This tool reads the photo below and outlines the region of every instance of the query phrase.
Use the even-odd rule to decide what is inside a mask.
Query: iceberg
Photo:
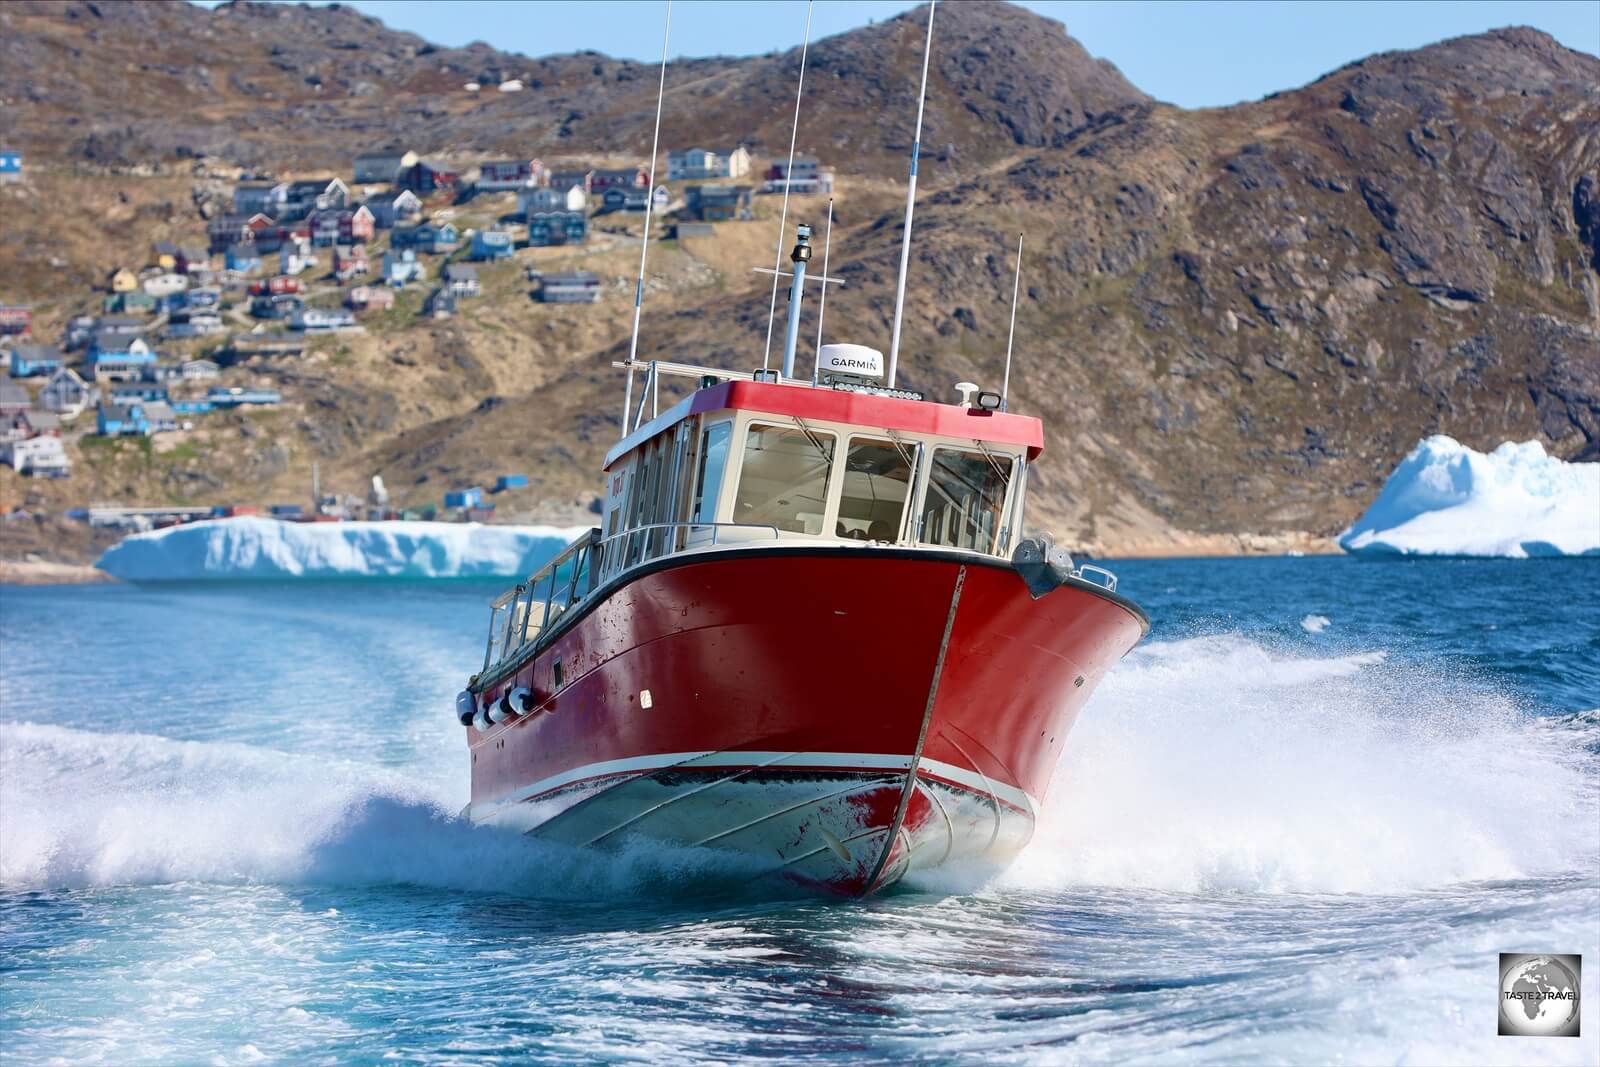
[[[288,522],[258,518],[239,517],[204,521],[131,535],[106,551],[95,564],[111,576],[130,582],[306,578],[313,579],[521,577],[535,572],[587,529],[572,528],[407,521]]]
[[[1344,550],[1359,555],[1507,557],[1600,555],[1600,464],[1568,463],[1547,454],[1540,442],[1505,443],[1484,455],[1443,434],[1421,440],[1396,468],[1364,515],[1338,537]]]

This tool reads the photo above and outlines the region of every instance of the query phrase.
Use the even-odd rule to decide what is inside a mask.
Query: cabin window
[[[945,448],[938,448],[933,453],[922,510],[920,539],[924,544],[963,548],[989,553],[997,552],[1002,532],[1002,518],[1008,484],[1013,467],[1013,457]]]
[[[727,462],[732,429],[731,423],[725,421],[710,425],[703,431],[699,447],[698,465],[690,521],[696,524],[709,524],[716,520],[717,506]]]
[[[851,439],[846,460],[836,522],[836,536],[848,539],[893,542],[899,539],[907,499],[915,465],[915,446],[878,439],[856,437]]]
[[[831,475],[835,445],[834,435],[799,427],[789,428],[753,425],[748,429],[733,516],[737,523],[771,526],[782,531],[822,535],[829,479]]]

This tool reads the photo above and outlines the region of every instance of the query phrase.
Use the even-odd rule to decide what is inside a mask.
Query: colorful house
[[[20,305],[0,305],[0,336],[19,336],[31,333],[32,317],[32,307]]]
[[[413,248],[423,252],[438,254],[454,251],[460,241],[459,232],[455,224],[429,222],[410,227],[396,228],[391,235],[391,246],[397,248]]]
[[[23,157],[20,151],[9,149],[0,149],[0,183],[6,183],[21,182],[23,175]]]
[[[474,185],[480,191],[497,191],[514,190],[543,184],[549,176],[541,160],[493,160],[480,163],[478,177]]]
[[[587,239],[588,217],[583,211],[534,212],[527,217],[528,244],[533,247],[573,244],[581,244]]]
[[[119,267],[111,272],[108,281],[108,286],[111,292],[118,293],[136,291],[139,287],[138,275],[132,270],[126,267]]]

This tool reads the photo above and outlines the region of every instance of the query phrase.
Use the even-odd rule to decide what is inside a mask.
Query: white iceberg
[[[243,517],[198,522],[129,536],[103,554],[96,565],[116,578],[132,582],[216,579],[282,579],[522,577],[533,573],[585,530],[581,528],[402,521],[291,522]]]
[[[1448,436],[1436,435],[1421,441],[1397,467],[1367,511],[1338,538],[1344,550],[1359,555],[1506,557],[1600,555],[1600,464],[1569,463],[1548,455],[1539,442],[1503,443],[1488,455],[1469,448]]]

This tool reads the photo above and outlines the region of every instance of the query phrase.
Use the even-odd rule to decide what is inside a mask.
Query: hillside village
[[[716,223],[753,222],[756,195],[833,196],[835,173],[808,154],[773,162],[756,173],[747,147],[693,148],[667,153],[664,180],[652,183],[649,165],[548,167],[541,159],[486,159],[464,166],[395,146],[364,152],[353,159],[349,180],[337,175],[283,179],[245,172],[224,194],[195,199],[205,243],[153,240],[146,263],[108,263],[97,312],[70,317],[55,344],[39,343],[31,306],[0,302],[0,462],[27,478],[71,478],[74,455],[115,437],[152,440],[187,431],[215,413],[272,410],[284,400],[280,389],[240,382],[228,371],[258,360],[299,359],[317,339],[449,319],[484,295],[484,273],[512,274],[524,249],[566,249],[580,266],[593,230],[636,240],[649,198],[654,230],[662,237],[716,238]],[[315,490],[309,503],[268,503],[264,509],[283,518],[491,518],[495,507],[481,486],[449,487],[437,503],[392,509],[380,474],[366,500]],[[97,525],[136,529],[205,517],[258,513],[264,506],[255,501],[198,506],[185,503],[75,508],[68,513]],[[586,269],[552,270],[530,261],[519,268],[529,299],[548,304],[595,304],[604,292],[601,275]],[[0,180],[15,184],[26,178],[22,152],[0,149]],[[487,493],[527,486],[526,475],[504,474]]]
[[[657,68],[588,52],[529,58],[482,43],[444,48],[341,5],[29,2],[0,5],[0,326],[20,360],[1,401],[30,475],[0,463],[0,515],[54,516],[85,507],[189,509],[280,506],[445,514],[492,502],[496,521],[589,522],[599,461],[615,437],[643,224],[638,175],[650,156]],[[1011,4],[974,1],[940,6],[906,292],[901,382],[944,399],[957,381],[998,382],[1009,342],[1017,235],[1027,237],[1010,386],[1014,409],[1043,419],[1049,446],[1029,475],[1030,519],[1081,549],[1120,554],[1300,548],[1350,524],[1419,437],[1446,432],[1479,450],[1534,439],[1563,459],[1600,459],[1600,140],[1600,58],[1519,26],[1365,58],[1254,102],[1190,111],[1154,100],[1051,20]],[[789,147],[801,50],[671,61],[666,72],[659,169],[639,352],[647,358],[746,370],[762,363],[769,307],[779,209],[767,183],[794,178],[789,221],[822,225],[834,200],[827,337],[887,347],[899,257],[905,173],[927,10],[812,42],[798,137],[812,171],[772,176]],[[94,557],[77,539],[87,523],[0,522],[0,556]],[[88,357],[99,333],[111,358],[99,382]],[[816,343],[816,307],[806,306],[801,336]],[[71,477],[44,477],[58,446]]]

